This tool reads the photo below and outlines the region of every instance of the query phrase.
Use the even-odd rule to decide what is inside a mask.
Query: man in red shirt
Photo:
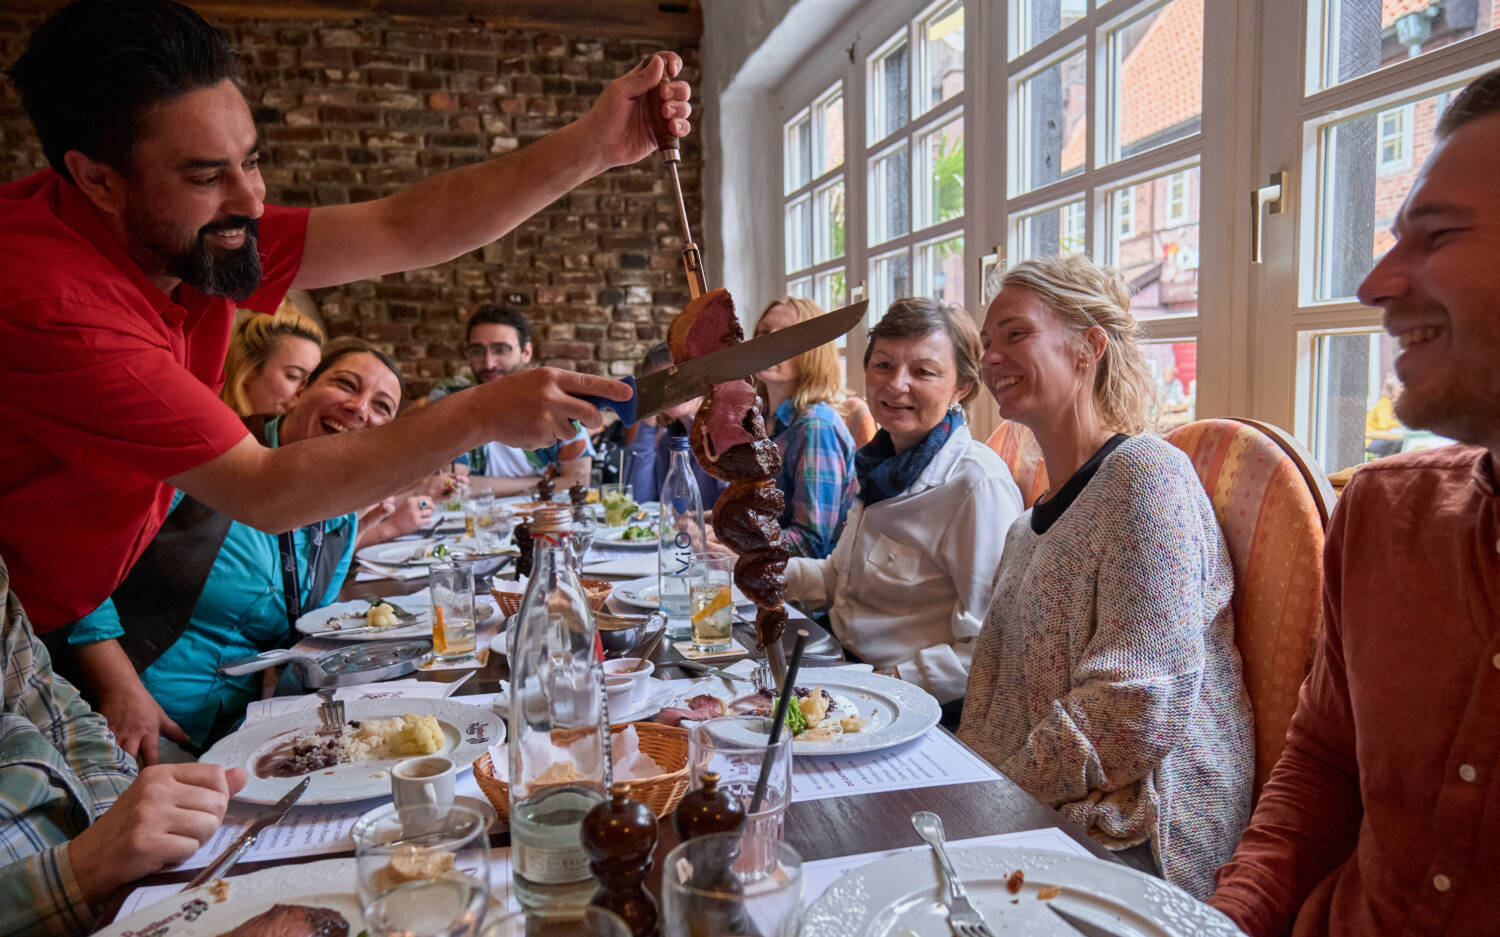
[[[1325,625],[1287,740],[1233,860],[1220,869],[1211,901],[1251,935],[1488,935],[1500,927],[1500,705],[1500,499],[1495,466],[1500,453],[1500,192],[1494,170],[1500,163],[1500,70],[1476,80],[1451,105],[1437,128],[1438,141],[1396,219],[1397,242],[1360,286],[1360,301],[1383,308],[1385,328],[1402,346],[1394,366],[1405,387],[1395,408],[1405,426],[1432,430],[1467,444],[1384,458],[1359,469],[1341,498],[1329,528],[1325,559]]]
[[[585,116],[517,153],[440,174],[380,200],[305,210],[264,206],[256,128],[235,81],[240,65],[224,37],[191,11],[168,0],[76,0],[39,26],[10,72],[52,168],[0,187],[0,496],[0,554],[39,634],[80,618],[109,596],[159,527],[176,487],[235,519],[272,533],[366,506],[491,439],[535,448],[574,435],[573,419],[597,428],[600,414],[577,393],[627,399],[628,387],[603,378],[546,368],[527,370],[428,407],[378,429],[268,450],[217,399],[235,300],[270,313],[289,287],[318,288],[438,264],[493,241],[580,183],[611,167],[635,162],[655,150],[659,132],[688,133],[687,85],[662,80],[682,65],[675,53],[658,53],[610,84]],[[117,645],[106,641],[88,665],[102,673],[129,664]],[[339,487],[306,483],[311,477],[343,479]]]

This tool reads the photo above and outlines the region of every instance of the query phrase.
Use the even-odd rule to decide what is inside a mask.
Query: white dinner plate
[[[346,701],[345,710],[347,720],[384,719],[405,714],[432,715],[438,720],[445,737],[440,751],[464,769],[492,744],[498,744],[505,739],[504,723],[492,710],[444,699],[414,698]],[[254,771],[258,758],[297,735],[318,727],[318,711],[308,710],[244,727],[220,740],[199,759],[204,762],[245,769],[250,779],[234,799],[252,803],[275,804],[300,778],[258,777]],[[389,769],[402,758],[381,760],[349,762],[315,772],[298,805],[343,803],[390,795]]]
[[[632,548],[655,549],[659,546],[656,536],[642,539],[624,539],[622,535],[631,525],[614,527],[606,527],[599,529],[594,538],[594,544]],[[633,526],[648,526],[655,527],[654,522],[641,522]]]
[[[657,576],[651,575],[615,584],[611,593],[611,597],[634,607],[654,610],[659,607],[659,585]],[[753,607],[753,603],[742,593],[738,586],[734,586],[732,593],[736,608]]]
[[[1198,901],[1176,886],[1118,863],[1056,852],[989,845],[949,846],[953,866],[993,933],[1075,937],[1078,931],[1044,907],[1038,891],[1049,886],[1060,890],[1051,903],[1120,937],[1242,937],[1222,913]],[[931,852],[924,849],[882,859],[848,872],[827,888],[807,909],[801,933],[835,937],[951,937],[946,917],[946,890]],[[1025,878],[1017,893],[1010,892],[1006,881],[1018,869]]]
[[[227,891],[221,899],[214,894],[214,881],[172,895],[116,921],[97,933],[95,937],[120,937],[149,934],[153,937],[217,937],[278,904],[292,904],[331,909],[348,920],[350,936],[357,934],[366,927],[356,890],[356,863],[352,857],[299,864],[276,866],[221,880]]]
[[[426,589],[409,595],[388,597],[382,600],[359,599],[335,603],[303,614],[295,623],[296,630],[304,635],[328,630],[336,623],[342,629],[354,629],[363,626],[363,618],[373,601],[384,601],[408,611],[418,618],[415,622],[377,631],[359,631],[348,634],[327,634],[320,637],[353,641],[381,641],[431,636],[430,613],[430,600]]]
[[[844,733],[828,740],[794,741],[793,754],[800,756],[820,756],[854,754],[888,748],[917,738],[937,724],[941,716],[940,706],[934,697],[918,686],[896,678],[874,673],[828,668],[808,668],[799,672],[799,686],[822,688],[843,708],[852,706],[867,721],[859,731]],[[722,699],[726,704],[751,692],[749,685],[736,681],[732,687],[724,687],[724,681],[698,681],[688,695],[708,693]],[[763,742],[769,729],[769,719],[766,728],[755,734],[746,734],[745,741]],[[682,700],[685,694],[678,692],[677,699]]]

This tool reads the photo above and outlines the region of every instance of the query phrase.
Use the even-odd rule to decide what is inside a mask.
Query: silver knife
[[[706,665],[690,660],[678,660],[663,666],[674,666],[727,680],[754,683],[751,678],[734,674],[716,667]]]
[[[704,394],[709,386],[747,377],[811,349],[835,340],[846,333],[864,318],[869,301],[861,301],[795,325],[699,356],[682,363],[639,379],[628,378],[624,381],[636,390],[631,401],[619,402],[592,395],[579,395],[601,409],[612,409],[626,425],[667,408]]]
[[[192,889],[213,879],[223,877],[264,830],[279,822],[305,791],[312,779],[309,775],[298,783],[273,806],[254,820],[226,850],[189,882],[184,890]]]
[[[1118,933],[1099,926],[1070,913],[1060,909],[1050,902],[1044,902],[1047,908],[1085,937],[1119,937]]]

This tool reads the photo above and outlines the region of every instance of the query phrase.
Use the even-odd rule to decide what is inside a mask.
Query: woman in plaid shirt
[[[842,385],[836,347],[830,342],[756,374],[757,379],[767,403],[768,428],[783,457],[776,485],[786,494],[786,508],[780,520],[785,543],[794,555],[820,559],[831,554],[857,490],[854,468],[855,441],[833,405]],[[758,337],[823,314],[823,310],[810,300],[785,296],[771,302],[761,315],[753,333]]]

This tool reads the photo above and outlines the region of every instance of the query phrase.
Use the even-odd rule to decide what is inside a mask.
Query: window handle
[[[1261,216],[1263,206],[1270,215],[1285,213],[1288,194],[1288,173],[1284,169],[1271,174],[1269,184],[1251,191],[1252,216],[1251,218],[1252,264],[1262,264],[1262,236],[1263,232]]]

